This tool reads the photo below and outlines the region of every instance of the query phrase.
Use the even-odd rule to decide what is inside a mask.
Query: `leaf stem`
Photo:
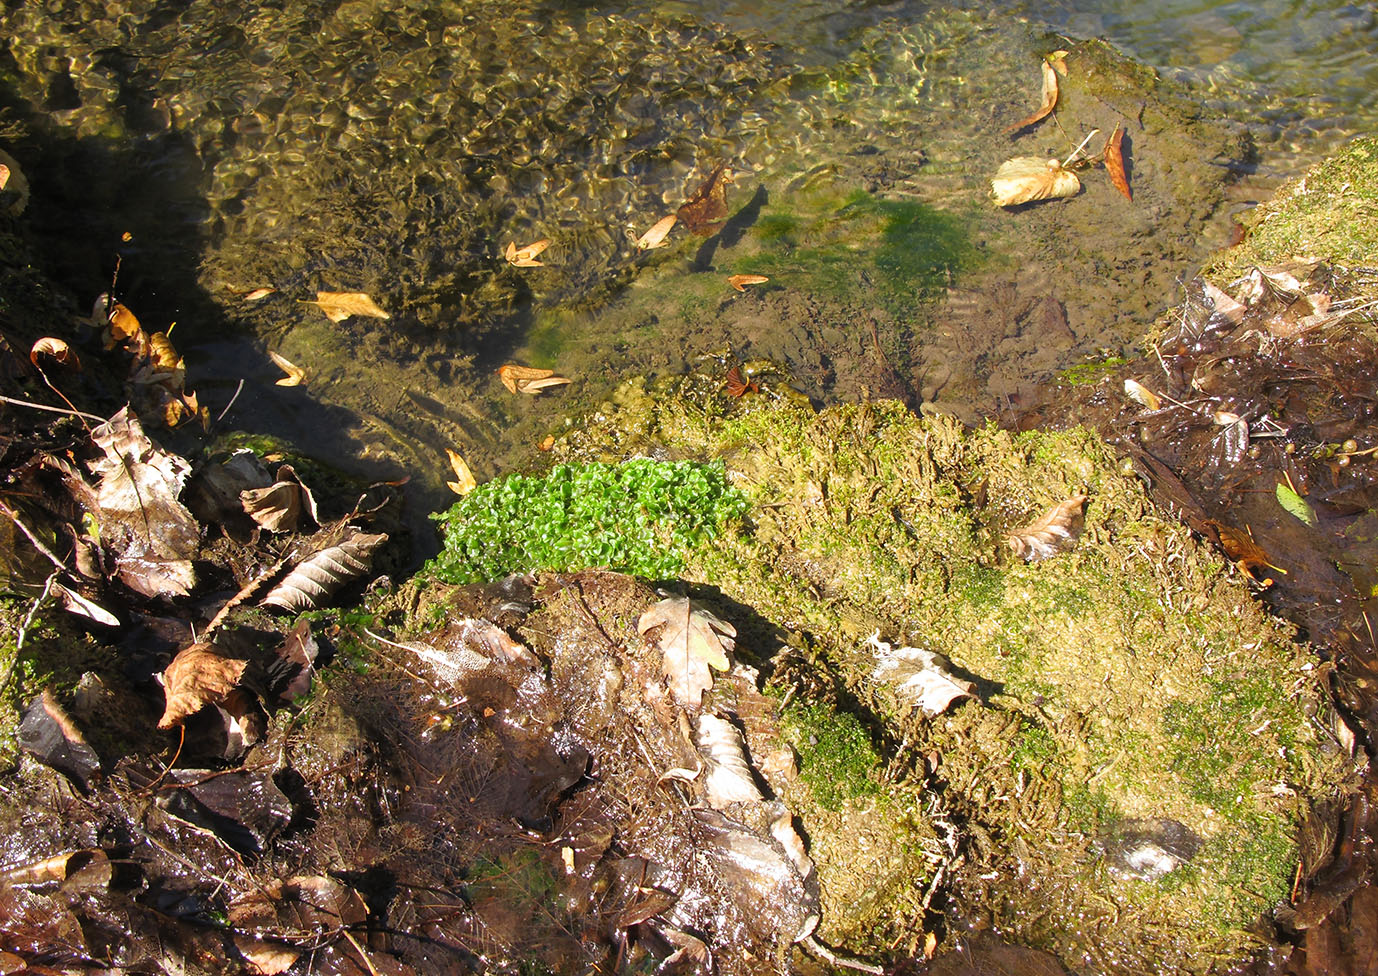
[[[1076,159],[1086,145],[1099,131],[1098,128],[1092,130],[1073,151],[1061,165],[1065,169]]]

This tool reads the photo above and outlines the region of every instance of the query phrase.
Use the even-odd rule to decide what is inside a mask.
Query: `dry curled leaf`
[[[732,171],[724,164],[719,164],[694,191],[687,200],[677,211],[676,217],[690,231],[696,233],[712,233],[727,215],[726,188],[734,182]]]
[[[734,289],[743,293],[748,285],[762,284],[770,281],[767,276],[756,274],[736,274],[728,277],[728,281]]]
[[[242,296],[242,300],[246,302],[256,302],[272,294],[276,293],[276,289],[271,287],[260,287],[252,290],[246,293]]]
[[[137,337],[142,333],[141,324],[134,313],[120,303],[115,303],[108,311],[108,323],[110,328],[109,339],[109,345],[113,346],[115,342],[124,341]]]
[[[1118,123],[1107,141],[1103,155],[1103,163],[1114,186],[1128,199],[1132,201],[1132,194],[1130,189],[1123,159],[1122,144],[1124,133],[1123,127]]]
[[[506,260],[515,267],[539,267],[544,266],[536,258],[552,245],[549,239],[542,239],[520,248],[513,242],[509,242],[504,255]]]
[[[1254,540],[1251,533],[1247,529],[1242,531],[1209,518],[1204,523],[1215,531],[1221,546],[1227,555],[1244,574],[1265,586],[1270,585],[1273,580],[1266,578],[1260,580],[1256,573],[1261,570],[1272,569],[1285,575],[1287,571],[1271,562],[1271,557]]]
[[[1158,410],[1161,406],[1161,399],[1157,394],[1142,384],[1130,378],[1125,378],[1123,387],[1127,396],[1151,410]]]
[[[273,363],[286,373],[285,377],[276,381],[275,385],[284,386],[297,386],[303,383],[307,375],[307,371],[291,362],[276,352],[269,350],[268,355]]]
[[[373,317],[386,320],[391,318],[390,314],[378,306],[368,294],[359,292],[334,292],[318,291],[316,300],[304,303],[317,305],[332,322],[338,323],[353,316]]]
[[[301,561],[262,599],[262,605],[278,607],[288,611],[297,612],[322,607],[335,591],[367,572],[370,568],[372,553],[389,537],[385,534],[368,534],[353,526],[348,526],[339,542],[313,552]]]
[[[745,750],[745,743],[741,732],[727,720],[705,713],[698,718],[697,743],[703,762],[703,786],[708,804],[714,809],[720,810],[734,803],[763,801],[764,797],[755,784]]]
[[[724,671],[729,667],[728,652],[734,648],[735,628],[704,609],[694,606],[687,597],[662,599],[642,614],[638,622],[638,631],[644,636],[657,627],[661,629],[654,641],[662,653],[662,668],[668,680],[671,691],[680,703],[696,708],[701,702],[703,693],[713,686],[712,669]]]
[[[996,204],[1003,207],[1011,207],[1034,201],[1074,196],[1080,189],[1080,181],[1074,173],[1064,168],[1058,160],[1035,157],[1017,157],[1003,163],[991,183],[991,190]]]
[[[666,246],[666,239],[678,220],[677,215],[671,214],[659,220],[637,240],[635,245],[638,250],[648,250]]]
[[[1084,506],[1088,496],[1084,494],[1077,494],[1053,506],[1039,518],[1025,527],[1008,534],[1005,540],[1015,555],[1029,562],[1036,562],[1073,547],[1081,531],[1084,521]]]
[[[317,522],[317,511],[313,496],[309,489],[300,482],[291,466],[284,464],[279,467],[275,483],[267,487],[241,490],[239,496],[243,510],[255,523],[271,532],[294,532],[301,526],[303,513],[313,522]]]
[[[50,588],[51,593],[60,600],[67,611],[108,626],[115,627],[120,625],[119,619],[108,610],[58,582],[54,581]]]
[[[1057,102],[1059,91],[1056,71],[1052,63],[1045,59],[1042,63],[1043,86],[1040,106],[1032,114],[1002,130],[1005,133],[1013,132],[1040,121],[1048,116],[1053,110]]]
[[[1046,63],[1051,65],[1058,73],[1065,77],[1067,73],[1066,58],[1069,56],[1070,52],[1066,50],[1058,50],[1053,52],[1046,57]]]
[[[172,660],[163,674],[166,708],[158,723],[159,729],[168,729],[180,724],[207,704],[216,704],[226,699],[238,685],[248,664],[246,660],[232,658],[222,655],[216,645],[209,643],[197,643],[181,650]]]
[[[896,694],[902,704],[921,709],[929,718],[941,714],[958,698],[974,696],[975,686],[972,682],[955,677],[950,671],[951,664],[943,655],[922,649],[909,647],[894,647],[874,634],[866,641],[876,654],[877,663],[872,673],[874,679],[894,686]]]
[[[40,355],[50,356],[60,364],[80,370],[80,361],[76,354],[64,340],[52,337],[44,337],[37,340],[31,348],[29,359],[33,365],[40,368],[39,359]]]
[[[516,364],[506,364],[498,369],[497,373],[504,386],[511,392],[535,395],[547,388],[572,382],[568,378],[556,375],[552,370],[523,366]]]
[[[452,449],[446,450],[452,468],[455,474],[456,480],[451,482],[447,482],[447,486],[456,494],[462,496],[466,495],[477,487],[477,483],[467,463],[462,456]]]

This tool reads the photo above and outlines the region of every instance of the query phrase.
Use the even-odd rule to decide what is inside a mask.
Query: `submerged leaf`
[[[867,642],[876,653],[877,663],[872,673],[872,678],[895,686],[896,694],[902,704],[918,708],[930,717],[942,714],[957,698],[974,696],[975,684],[950,674],[951,663],[941,654],[913,647],[894,647],[878,638],[878,634],[873,634]]]
[[[502,383],[511,392],[535,395],[547,388],[572,382],[567,378],[556,375],[552,370],[524,366],[509,363],[499,368],[497,372]]]
[[[506,260],[515,267],[540,267],[544,265],[535,259],[553,243],[547,239],[542,239],[520,248],[513,242],[509,242],[504,255]]]
[[[714,809],[721,810],[733,803],[762,801],[764,797],[755,784],[745,752],[745,743],[741,733],[731,722],[705,712],[698,719],[697,745],[704,760],[703,785],[707,802]]]
[[[318,291],[316,300],[305,302],[319,306],[331,321],[338,323],[352,316],[359,316],[390,319],[390,314],[380,308],[368,294],[357,292],[332,292]]]
[[[1072,548],[1082,529],[1084,518],[1084,506],[1088,496],[1084,494],[1077,494],[1053,506],[1039,518],[1025,527],[1007,535],[1006,542],[1014,553],[1028,562],[1036,562]]]
[[[1315,512],[1306,500],[1287,484],[1279,483],[1276,487],[1276,498],[1283,509],[1308,526],[1314,527],[1318,524]]]
[[[262,604],[296,612],[322,607],[335,591],[370,570],[372,552],[389,537],[385,534],[368,534],[353,526],[348,526],[342,541],[314,552],[297,564],[282,581],[264,597]]]
[[[756,274],[736,274],[728,277],[728,281],[734,289],[740,292],[744,292],[747,285],[763,284],[770,280],[767,276]]]
[[[454,482],[447,482],[447,486],[458,495],[463,496],[477,488],[477,483],[467,463],[462,456],[455,451],[447,448],[447,454],[456,478]]]
[[[268,355],[272,362],[287,374],[284,378],[277,380],[275,385],[284,386],[297,386],[302,384],[306,377],[307,371],[291,362],[276,352],[269,350]]]
[[[1124,131],[1121,125],[1117,124],[1106,144],[1103,156],[1103,163],[1114,186],[1128,199],[1132,201],[1132,195],[1128,182],[1122,154],[1122,142],[1124,135]]]
[[[1271,562],[1271,557],[1254,540],[1250,532],[1237,529],[1209,518],[1204,523],[1215,531],[1221,546],[1229,557],[1244,574],[1257,581],[1256,570],[1272,569],[1285,575],[1287,571]],[[1270,579],[1260,580],[1265,586],[1271,583]]]
[[[671,214],[659,220],[636,241],[636,247],[640,250],[653,249],[666,246],[666,239],[678,220],[677,215]]]
[[[1125,378],[1123,385],[1125,393],[1132,399],[1151,410],[1158,410],[1161,406],[1161,400],[1157,394],[1133,379]]]
[[[713,686],[712,669],[724,671],[729,667],[728,652],[734,648],[735,628],[704,609],[694,606],[687,597],[662,599],[642,614],[638,622],[638,632],[644,636],[656,628],[661,628],[655,642],[662,652],[662,667],[674,695],[681,704],[697,707],[701,702],[703,693]]]
[[[1034,113],[1002,130],[1006,134],[1033,124],[1047,117],[1053,110],[1056,104],[1059,92],[1057,77],[1057,72],[1049,60],[1043,60],[1042,65],[1043,86],[1040,106]]]
[[[169,729],[182,723],[206,705],[223,702],[238,685],[248,664],[246,660],[230,658],[222,655],[216,645],[209,643],[198,643],[183,649],[172,660],[163,674],[166,708],[158,723],[159,729]]]
[[[1074,173],[1064,168],[1058,160],[1035,157],[1017,157],[1003,163],[991,183],[992,194],[997,205],[1004,207],[1011,207],[1034,201],[1074,196],[1080,189],[1080,181]]]
[[[726,164],[719,164],[694,191],[687,200],[677,211],[677,217],[689,231],[697,233],[711,233],[727,215],[726,187],[734,183],[733,174]]]

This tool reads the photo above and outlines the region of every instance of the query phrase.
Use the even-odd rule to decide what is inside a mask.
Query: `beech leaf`
[[[756,274],[736,274],[728,277],[728,281],[734,289],[743,293],[748,285],[762,284],[770,281],[767,276]]]
[[[262,605],[275,606],[288,611],[296,612],[319,608],[340,588],[370,570],[372,553],[389,537],[385,534],[368,534],[353,526],[348,526],[341,541],[312,553],[300,562],[262,599]]]
[[[39,355],[45,355],[50,356],[60,364],[80,370],[81,366],[79,359],[76,354],[64,340],[52,337],[44,337],[37,340],[31,348],[30,355],[31,362],[35,367],[39,367]]]
[[[1279,483],[1275,492],[1277,500],[1283,509],[1308,526],[1314,527],[1318,524],[1315,512],[1306,500],[1287,484]]]
[[[700,706],[703,693],[713,686],[712,670],[726,671],[730,664],[728,654],[735,645],[736,628],[703,609],[694,606],[687,597],[662,599],[642,614],[638,623],[638,632],[644,636],[656,628],[661,628],[654,640],[662,653],[662,668],[669,682],[670,689],[678,701],[692,707]]]
[[[332,322],[338,323],[353,316],[359,316],[390,319],[391,315],[378,306],[368,294],[360,292],[334,292],[318,291],[316,300],[305,303],[319,306]]]
[[[943,655],[913,647],[895,647],[881,640],[876,632],[866,642],[876,652],[877,663],[872,673],[874,679],[894,686],[898,698],[903,704],[921,709],[929,718],[944,712],[957,698],[974,697],[975,687],[972,682],[958,678],[950,673],[951,664]]]
[[[144,433],[137,419],[126,406],[107,422],[92,430],[92,439],[105,455],[89,466],[100,479],[96,499],[102,538],[116,555],[118,575],[128,586],[149,597],[187,594],[195,580],[191,559],[199,543],[199,526],[192,514],[177,500],[191,468],[185,460],[160,450]]]
[[[1125,393],[1132,399],[1151,410],[1158,410],[1161,406],[1161,398],[1151,390],[1133,379],[1125,378],[1123,385]]]
[[[298,480],[292,467],[284,464],[279,467],[275,483],[267,487],[242,490],[239,495],[244,512],[260,526],[272,532],[293,532],[299,528],[304,513],[313,523],[318,521],[316,506],[311,492]]]
[[[1007,535],[1005,540],[1015,555],[1029,562],[1036,562],[1070,549],[1074,546],[1083,526],[1086,494],[1077,494],[1053,506],[1039,518],[1030,524]]]
[[[1013,132],[1040,121],[1048,116],[1053,110],[1057,102],[1059,91],[1056,71],[1052,63],[1045,59],[1042,63],[1043,86],[1040,106],[1032,114],[1002,130],[1005,133]]]
[[[207,704],[217,704],[225,700],[238,685],[248,664],[247,660],[225,657],[217,646],[210,643],[197,643],[181,650],[172,660],[163,674],[166,708],[158,723],[159,729],[169,729],[180,724]]]
[[[997,205],[1004,207],[1011,207],[1034,201],[1072,196],[1080,191],[1080,181],[1074,173],[1064,168],[1058,160],[1035,157],[1017,157],[1004,162],[991,182],[992,194]]]
[[[1125,169],[1122,151],[1122,142],[1124,135],[1124,131],[1121,125],[1117,124],[1106,144],[1103,155],[1103,163],[1114,186],[1128,199],[1132,201],[1132,196]]]
[[[666,239],[678,220],[677,215],[671,214],[659,220],[637,240],[635,246],[640,250],[648,250],[663,247],[667,245]]]

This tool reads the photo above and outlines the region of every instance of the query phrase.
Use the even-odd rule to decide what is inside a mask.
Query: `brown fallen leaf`
[[[273,606],[292,612],[321,608],[334,592],[370,570],[372,553],[389,537],[385,534],[368,534],[353,526],[347,526],[339,541],[312,552],[298,563],[261,601],[263,606]],[[323,531],[324,536],[332,536],[333,532]]]
[[[667,245],[666,237],[678,221],[677,215],[672,214],[663,218],[656,223],[637,240],[635,246],[640,250],[645,250],[659,248]]]
[[[1017,157],[1003,163],[990,185],[997,206],[1011,207],[1034,201],[1072,196],[1079,192],[1081,186],[1076,174],[1064,168],[1058,160],[1035,157]]]
[[[462,496],[466,495],[477,487],[477,483],[467,463],[462,456],[455,451],[447,448],[446,452],[456,477],[455,481],[447,482],[447,486],[456,494]]]
[[[547,388],[572,382],[569,378],[558,376],[551,370],[525,366],[510,363],[498,368],[497,373],[504,386],[511,392],[535,395]]]
[[[11,216],[18,216],[24,211],[30,196],[29,184],[16,160],[6,152],[0,150],[0,167],[4,172],[3,180],[0,180],[0,190],[13,199],[3,205]]]
[[[537,446],[540,451],[544,452],[549,451],[553,448],[555,441],[555,437],[552,435],[548,435],[540,441]]]
[[[1267,578],[1261,580],[1255,574],[1258,570],[1271,569],[1286,575],[1287,571],[1271,562],[1271,557],[1254,540],[1250,531],[1246,530],[1242,531],[1212,519],[1206,519],[1205,524],[1214,530],[1225,553],[1245,575],[1265,586],[1271,585],[1272,580]]]
[[[1065,77],[1067,73],[1066,58],[1069,56],[1070,52],[1066,50],[1057,50],[1048,55],[1046,59],[1046,63],[1050,64],[1057,72]]]
[[[1132,194],[1129,186],[1123,159],[1122,144],[1124,133],[1123,127],[1117,124],[1106,144],[1103,155],[1103,163],[1114,186],[1128,199],[1132,201]]]
[[[110,309],[108,315],[108,322],[110,327],[109,346],[117,342],[137,337],[142,333],[141,325],[134,313],[120,303],[115,303]]]
[[[248,664],[247,660],[231,658],[222,654],[216,645],[209,643],[197,643],[182,649],[172,660],[163,674],[166,708],[158,723],[159,729],[169,729],[182,723],[205,706],[223,701],[238,685]]]
[[[244,489],[238,493],[243,510],[255,523],[271,532],[296,532],[300,526],[304,514],[313,522],[318,522],[316,506],[312,492],[298,479],[291,465],[283,464],[278,469],[275,483],[265,488]]]
[[[719,164],[694,191],[676,213],[677,218],[692,233],[712,233],[727,215],[726,188],[734,183],[733,172],[724,164]]]
[[[1151,390],[1135,380],[1126,378],[1122,386],[1127,396],[1151,410],[1158,410],[1161,406],[1161,398]]]
[[[515,267],[539,267],[544,266],[536,258],[552,245],[549,239],[542,239],[520,248],[513,242],[508,243],[505,253],[506,260]]]
[[[1034,113],[1003,129],[1003,133],[1013,132],[1040,121],[1045,118],[1054,110],[1059,94],[1057,72],[1049,60],[1043,60],[1042,65],[1043,85],[1041,102],[1038,108]]]
[[[246,302],[256,302],[272,294],[276,293],[276,289],[271,287],[262,287],[251,290],[242,296],[242,300]]]
[[[1010,533],[1006,537],[1006,542],[1017,557],[1023,558],[1027,562],[1036,562],[1073,547],[1081,531],[1084,520],[1084,506],[1088,497],[1085,493],[1072,496],[1058,503],[1029,525]]]
[[[359,316],[390,319],[390,314],[378,306],[368,294],[359,292],[334,292],[318,291],[316,300],[303,303],[317,305],[332,322],[339,323],[353,316]]]
[[[730,665],[728,654],[735,646],[736,628],[694,604],[686,597],[662,599],[643,613],[638,622],[638,631],[643,637],[656,628],[660,628],[654,640],[662,653],[662,668],[669,682],[670,689],[679,702],[690,707],[699,707],[703,693],[713,686],[712,670],[726,671]]]
[[[767,276],[756,274],[736,274],[728,277],[728,281],[734,289],[743,293],[748,285],[762,284],[770,281]]]
[[[276,352],[269,350],[268,355],[272,362],[286,373],[285,377],[276,381],[274,385],[285,386],[297,386],[302,384],[307,376],[307,371],[291,362]]]
[[[79,359],[76,354],[64,340],[52,337],[44,337],[37,340],[31,348],[29,357],[33,366],[41,368],[39,361],[39,355],[45,355],[50,356],[60,364],[80,370],[81,366]]]

